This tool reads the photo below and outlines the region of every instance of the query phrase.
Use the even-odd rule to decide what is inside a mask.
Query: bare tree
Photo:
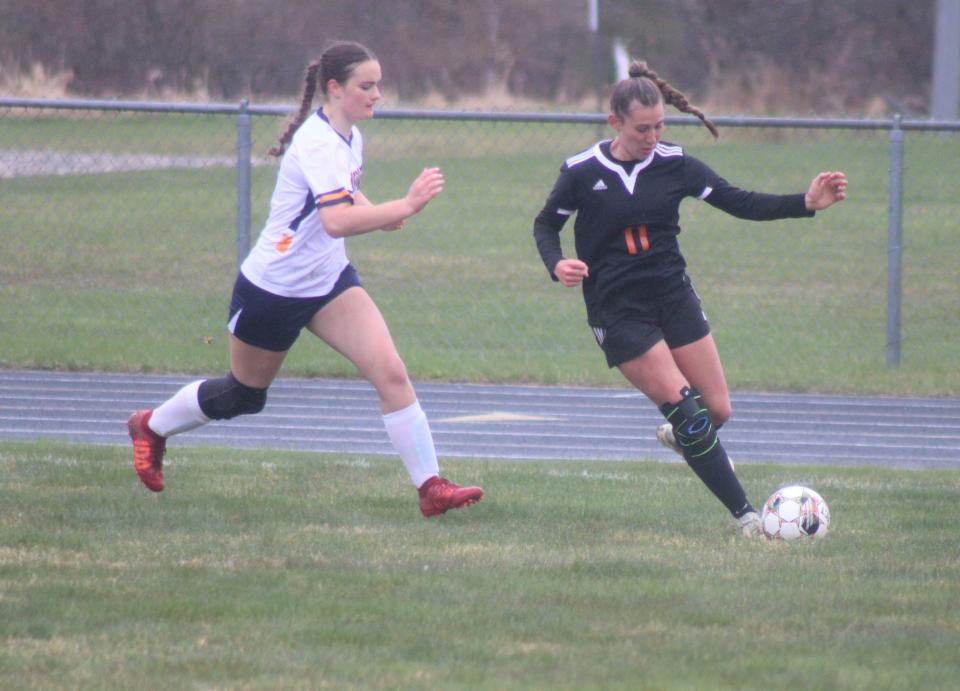
[[[568,103],[592,94],[614,78],[612,67],[601,74],[592,51],[584,0],[354,0],[349,4],[327,0],[144,0],[131,3],[113,0],[0,0],[0,70],[29,72],[36,62],[53,71],[72,72],[71,90],[88,96],[200,91],[222,99],[290,97],[299,91],[304,66],[319,54],[327,40],[347,37],[367,44],[383,59],[386,86],[406,102],[432,93],[453,102],[466,95],[489,93],[491,89],[522,96]],[[644,59],[699,101],[729,111],[858,112],[886,106],[924,111],[928,100],[936,0],[600,0],[599,42],[606,53],[619,37],[634,57]]]

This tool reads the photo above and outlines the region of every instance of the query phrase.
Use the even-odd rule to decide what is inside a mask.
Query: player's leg
[[[137,411],[129,417],[128,426],[134,449],[134,466],[143,484],[153,491],[160,491],[164,488],[163,459],[167,438],[201,426],[215,419],[230,419],[239,415],[259,413],[265,405],[267,389],[279,370],[286,353],[272,351],[248,345],[230,334],[231,369],[226,376],[195,381],[183,387],[170,398],[152,410]]]
[[[162,491],[164,484],[162,467],[167,438],[201,426],[214,419],[230,419],[239,415],[257,413],[265,406],[267,389],[279,370],[288,350],[295,341],[303,323],[297,320],[295,310],[303,306],[297,301],[278,297],[253,285],[240,274],[236,280],[230,306],[229,337],[231,367],[227,376],[191,382],[155,409],[136,411],[128,419],[128,431],[133,441],[135,468],[143,484],[153,491]]]
[[[392,443],[403,461],[412,482],[419,489],[421,510],[427,516],[440,514],[450,509],[474,503],[482,497],[482,489],[478,487],[460,487],[441,477],[432,434],[425,414],[420,405],[404,364],[397,351],[387,325],[375,303],[361,286],[353,286],[338,295],[316,313],[307,328],[354,364],[362,376],[372,384],[377,392],[385,426]]]
[[[307,329],[349,360],[356,366],[360,374],[374,386],[378,396],[382,413],[388,414],[408,407],[416,401],[416,395],[403,362],[395,347],[388,328],[378,308],[365,290],[359,286],[353,286],[337,296],[316,313],[307,325]]]
[[[671,353],[678,367],[692,387],[699,391],[708,410],[714,425],[717,429],[728,421],[732,413],[729,390],[713,335],[709,334],[692,343],[671,349]]]
[[[728,387],[715,342],[710,333],[691,343],[670,350],[679,368],[692,387],[700,393],[703,401],[709,411],[714,427],[718,430],[731,417],[732,409]],[[682,451],[676,443],[671,426],[663,425],[657,431],[658,439],[678,451],[682,456]]]
[[[689,466],[738,521],[749,514],[755,513],[728,460],[701,395],[692,388],[678,366],[668,346],[662,339],[641,355],[619,365],[619,369],[628,380],[656,404],[671,425]],[[752,524],[752,516],[747,520]]]
[[[719,429],[731,416],[730,396],[718,353],[699,297],[688,278],[684,277],[683,284],[662,301],[659,315],[664,337],[679,368],[691,386],[699,392],[710,414],[715,429]],[[682,455],[683,450],[675,437],[673,426],[666,422],[658,427],[656,435],[660,442]]]
[[[688,277],[684,275],[682,285],[675,290],[663,301],[660,316],[662,330],[675,362],[691,386],[699,391],[709,411],[714,425],[719,429],[731,416],[731,407],[729,391],[715,342],[710,332],[710,326],[702,307],[700,299]]]
[[[643,353],[619,365],[618,368],[628,381],[659,406],[663,403],[675,399],[678,391],[690,385],[680,370],[664,340],[661,339]]]

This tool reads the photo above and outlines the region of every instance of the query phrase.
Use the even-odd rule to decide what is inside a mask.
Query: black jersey
[[[686,264],[678,245],[680,202],[686,197],[698,198],[736,217],[752,220],[770,220],[814,215],[804,207],[804,194],[778,195],[746,191],[733,186],[702,162],[686,154],[680,146],[660,141],[649,157],[642,161],[625,162],[613,159],[608,139],[566,160],[552,191],[534,224],[534,234],[541,257],[551,277],[557,261],[563,258],[559,234],[568,218],[576,212],[574,232],[577,256],[589,266],[589,276],[582,283],[589,318],[596,317],[607,299],[613,294],[638,296],[663,294],[682,281]]]

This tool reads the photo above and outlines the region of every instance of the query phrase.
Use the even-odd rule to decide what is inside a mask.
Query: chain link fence
[[[288,107],[0,99],[0,366],[137,371],[219,372],[226,366],[225,318],[237,262],[244,256],[266,218],[278,163],[265,155],[285,126]],[[845,170],[850,180],[850,199],[814,218],[757,224],[733,219],[693,199],[681,206],[681,246],[717,338],[731,385],[736,388],[879,392],[948,395],[960,392],[956,327],[960,313],[958,206],[954,181],[960,177],[960,122],[715,118],[723,136],[715,142],[695,119],[671,116],[664,139],[680,144],[739,187],[772,192],[800,192],[819,170]],[[608,372],[588,330],[580,295],[549,280],[532,240],[532,224],[564,159],[611,133],[602,114],[385,112],[360,125],[365,139],[364,193],[375,202],[400,197],[423,166],[440,165],[446,175],[446,191],[401,231],[348,239],[348,253],[384,314],[414,378],[621,385],[619,374]],[[311,338],[302,338],[291,353],[284,372],[312,376],[353,376],[350,365]],[[572,255],[572,221],[562,235]]]

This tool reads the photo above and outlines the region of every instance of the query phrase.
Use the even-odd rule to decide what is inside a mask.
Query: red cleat
[[[421,511],[425,517],[429,517],[442,514],[449,510],[473,504],[479,501],[483,495],[483,490],[479,487],[461,487],[442,477],[434,476],[425,482],[419,489],[420,505]]]
[[[133,443],[133,449],[134,467],[142,483],[150,490],[156,492],[162,491],[164,487],[164,481],[162,467],[166,439],[157,434],[147,426],[152,413],[151,409],[134,412],[128,419],[128,431]]]

